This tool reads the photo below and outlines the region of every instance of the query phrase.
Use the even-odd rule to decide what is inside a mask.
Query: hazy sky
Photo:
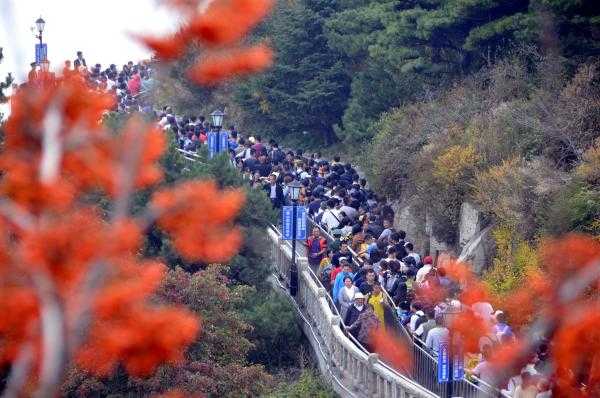
[[[35,60],[34,46],[37,41],[31,31],[36,19],[41,16],[47,23],[43,34],[44,42],[48,44],[48,58],[52,69],[59,70],[66,59],[74,60],[77,50],[82,50],[88,65],[98,63],[105,67],[112,63],[120,66],[130,60],[135,61],[150,57],[150,53],[127,34],[141,32],[158,34],[173,30],[177,27],[178,16],[159,6],[156,0],[0,0],[0,47],[4,48],[4,60],[0,66],[0,79],[8,72],[12,72],[19,82],[23,81],[29,68],[29,63]]]

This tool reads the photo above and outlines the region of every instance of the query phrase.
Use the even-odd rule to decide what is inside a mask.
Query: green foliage
[[[542,231],[546,234],[553,235],[561,235],[571,231],[575,231],[592,234],[593,236],[600,237],[600,189],[591,186],[579,180],[575,180],[555,195],[553,199],[549,204],[541,218]]]
[[[76,369],[71,371],[62,389],[63,396],[71,397],[88,396],[104,396],[109,393],[125,396],[147,396],[168,391],[175,387],[188,394],[202,392],[209,396],[222,397],[257,396],[269,391],[273,385],[273,378],[264,370],[263,366],[249,363],[246,356],[254,346],[247,336],[252,328],[243,318],[238,309],[242,304],[250,288],[227,286],[222,266],[213,266],[192,275],[180,269],[170,271],[156,295],[156,301],[174,303],[187,307],[202,319],[202,330],[197,341],[188,350],[183,363],[177,366],[162,366],[148,379],[138,379],[130,378],[120,369],[108,378],[98,379]]]
[[[10,87],[14,80],[11,74],[9,73],[3,82],[0,82],[0,104],[5,103],[8,99],[4,93],[4,90]],[[3,49],[4,48],[0,47],[0,64],[2,61],[4,56],[3,53]],[[3,116],[0,112],[0,121],[2,121],[3,117],[1,116]]]
[[[283,366],[293,365],[297,360],[296,356],[302,340],[302,333],[297,323],[296,312],[288,298],[277,292],[272,291],[268,293],[254,291],[247,296],[242,310],[243,318],[253,326],[250,337],[256,347],[248,354],[251,361],[266,364],[271,369]]]
[[[243,108],[246,114],[244,125],[271,136],[283,136],[307,131],[315,142],[333,143],[333,125],[339,123],[349,95],[349,78],[338,56],[329,49],[324,32],[324,24],[327,17],[332,14],[331,2],[322,0],[279,2],[273,16],[266,24],[264,30],[276,51],[277,56],[276,63],[272,69],[242,85],[236,95],[237,101]]]
[[[589,184],[595,184],[598,154],[593,146],[600,133],[600,89],[597,64],[582,65],[574,75],[569,75],[560,58],[540,56],[536,50],[516,54],[512,59],[498,63],[494,68],[483,70],[462,81],[459,85],[430,100],[400,107],[383,115],[376,125],[377,132],[370,155],[364,166],[375,189],[387,196],[400,199],[410,199],[431,217],[434,236],[451,245],[455,243],[461,204],[466,200],[473,200],[491,221],[518,228],[523,238],[529,240],[535,237],[544,223],[550,226],[546,229],[565,231],[573,229],[595,231],[598,225],[589,219],[595,217],[594,202],[582,210],[583,200],[568,206],[567,215],[581,209],[568,220],[558,223],[561,217],[548,215],[548,205],[569,180],[569,173],[583,160],[577,171]],[[580,197],[571,195],[569,201]]]
[[[333,398],[337,396],[332,390],[320,377],[320,376],[310,369],[304,369],[298,380],[292,383],[283,383],[280,387],[270,394],[266,395],[266,398],[303,398],[307,397],[314,398]]]
[[[484,274],[483,279],[485,283],[492,293],[500,297],[505,297],[511,292],[522,285],[528,272],[538,268],[538,257],[536,248],[531,246],[527,241],[523,240],[518,230],[513,227],[500,226],[494,229],[492,235],[496,244],[496,254],[494,258],[492,267]]]

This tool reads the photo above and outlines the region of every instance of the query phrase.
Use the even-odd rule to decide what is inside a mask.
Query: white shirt
[[[430,330],[427,336],[426,342],[426,347],[430,349],[437,354],[441,342],[448,342],[449,330],[446,328],[441,326],[437,326]]]
[[[416,323],[419,318],[419,317],[424,316],[424,312],[420,310],[411,316],[409,323],[410,330],[414,333],[416,328]]]
[[[335,211],[335,210],[330,209],[326,209],[324,213],[321,220],[321,224],[323,224],[329,232],[334,229],[338,228],[340,224],[339,216]]]
[[[431,271],[432,267],[432,265],[427,264],[418,270],[416,275],[415,280],[418,283],[422,283],[425,279],[426,275]]]
[[[276,190],[277,186],[275,185],[271,185],[270,190],[270,198],[272,199],[276,199]]]
[[[492,306],[490,303],[486,302],[477,302],[471,305],[471,307],[474,313],[484,320],[490,322],[494,311]]]

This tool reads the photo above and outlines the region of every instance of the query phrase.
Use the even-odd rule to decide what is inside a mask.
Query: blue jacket
[[[354,274],[350,272],[344,272],[342,271],[337,275],[332,288],[332,295],[335,303],[337,304],[338,302],[338,295],[340,290],[344,285],[344,278],[349,275],[352,279],[354,276]]]

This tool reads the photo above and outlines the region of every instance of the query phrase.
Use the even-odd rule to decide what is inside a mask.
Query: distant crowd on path
[[[229,126],[228,148],[231,161],[243,174],[252,188],[263,190],[276,210],[291,203],[288,186],[295,181],[302,185],[298,204],[306,206],[310,217],[333,238],[329,242],[319,227],[315,227],[306,242],[308,261],[337,306],[347,331],[367,350],[373,351],[372,334],[379,328],[405,328],[413,337],[415,343],[425,348],[435,357],[442,343],[449,340],[448,321],[453,314],[470,311],[489,324],[490,334],[480,340],[480,353],[466,353],[467,376],[475,376],[486,384],[493,381],[492,367],[488,361],[492,351],[514,340],[515,336],[502,310],[495,310],[490,303],[481,302],[468,306],[457,300],[462,287],[446,276],[444,266],[437,266],[433,258],[417,252],[404,232],[393,227],[394,212],[390,205],[375,194],[351,164],[342,162],[337,156],[331,161],[325,159],[318,153],[284,150],[273,140],[265,142],[260,135],[250,136],[240,134],[234,126]],[[521,373],[500,383],[504,393],[515,398],[531,397],[544,398],[551,396],[552,371],[548,365],[549,346],[542,344],[541,349]],[[177,135],[180,149],[195,151],[207,142],[207,135],[212,126],[204,116],[178,117],[167,106],[159,114],[159,125]],[[419,293],[428,289],[446,291],[442,299],[434,301]],[[390,296],[394,304],[388,302],[386,294]]]
[[[116,64],[111,64],[105,68],[99,63],[88,66],[82,52],[78,51],[73,61],[65,60],[61,75],[65,77],[80,76],[87,82],[91,89],[115,94],[117,101],[114,110],[123,112],[140,111],[148,113],[153,112],[150,96],[144,96],[151,91],[154,84],[152,65],[149,61],[134,62],[130,60],[119,69]],[[22,84],[31,84],[35,82],[47,83],[52,81],[56,78],[55,74],[44,69],[34,62],[30,64],[31,68],[28,74],[28,81]],[[19,86],[15,84],[12,90],[18,90]]]

